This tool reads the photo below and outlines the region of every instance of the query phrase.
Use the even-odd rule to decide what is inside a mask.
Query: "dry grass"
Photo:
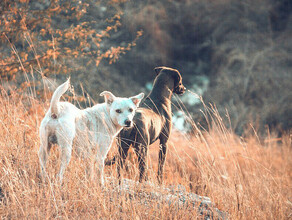
[[[110,190],[103,190],[93,181],[89,181],[84,173],[84,164],[74,155],[65,174],[64,184],[60,187],[55,180],[55,175],[58,170],[58,148],[54,148],[51,154],[47,168],[49,177],[48,183],[41,183],[39,176],[39,166],[37,153],[39,147],[38,128],[41,120],[48,106],[49,101],[44,103],[24,93],[12,92],[8,95],[5,89],[1,88],[0,129],[0,185],[5,196],[0,203],[0,218],[16,219],[25,217],[43,219],[47,218],[118,219],[193,219],[197,217],[196,210],[188,207],[181,209],[159,201],[146,205],[141,203],[139,198],[130,198],[123,193],[119,194],[113,190],[111,185],[106,185]],[[287,135],[279,139],[275,139],[271,136],[260,139],[256,134],[244,139],[237,136],[222,124],[222,119],[214,108],[205,108],[211,119],[209,123],[211,127],[210,131],[191,136],[176,132],[172,132],[165,169],[165,185],[181,184],[191,192],[210,197],[220,210],[228,212],[231,219],[287,219],[292,217],[292,167],[291,136]],[[155,146],[151,146],[148,159],[149,169],[149,181],[156,183],[156,175],[158,155],[158,147],[156,143]],[[137,166],[133,152],[128,161],[128,172],[123,175],[136,180],[138,176]],[[115,166],[106,168],[106,177],[116,177]]]

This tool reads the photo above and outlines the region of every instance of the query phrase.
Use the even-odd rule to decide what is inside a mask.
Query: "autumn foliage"
[[[1,16],[1,34],[0,39],[2,44],[1,49],[0,70],[1,78],[10,81],[17,80],[19,85],[23,80],[23,75],[27,74],[29,76],[34,73],[38,80],[44,77],[54,77],[59,74],[66,74],[73,75],[83,71],[87,68],[96,68],[103,59],[107,60],[109,64],[116,62],[120,55],[125,53],[131,49],[136,44],[136,40],[141,36],[142,32],[138,31],[136,37],[126,44],[123,41],[123,46],[117,45],[109,47],[102,42],[109,39],[112,32],[117,32],[120,25],[121,11],[112,9],[107,14],[108,18],[102,19],[90,18],[88,11],[92,11],[96,10],[96,13],[106,9],[101,8],[99,2],[91,1],[82,2],[80,1],[28,1],[20,0],[18,1],[2,1],[0,4]],[[113,1],[108,4],[108,8],[113,8],[117,2]],[[76,65],[76,63],[82,63],[84,66]]]

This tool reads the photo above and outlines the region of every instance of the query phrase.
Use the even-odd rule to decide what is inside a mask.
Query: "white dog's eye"
[[[116,109],[117,114],[118,113],[122,113],[123,112],[119,109]]]
[[[129,108],[129,112],[133,112],[133,109],[131,108]]]

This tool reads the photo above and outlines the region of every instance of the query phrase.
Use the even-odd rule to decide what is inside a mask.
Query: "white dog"
[[[99,168],[100,180],[101,184],[104,184],[104,176],[103,172],[104,168],[104,161],[114,139],[123,127],[131,127],[133,124],[132,120],[136,110],[144,96],[144,92],[129,98],[115,97],[111,92],[105,91],[100,94],[100,95],[105,97],[105,103],[97,104],[92,107],[81,110],[69,102],[59,102],[60,97],[69,89],[70,79],[69,79],[57,88],[52,97],[50,107],[41,123],[40,130],[40,138],[39,161],[40,161],[42,177],[44,177],[46,164],[51,146],[54,144],[58,144],[61,150],[61,160],[60,171],[58,175],[60,183],[62,183],[64,172],[70,160],[72,152],[72,146],[77,147],[76,151],[79,155],[88,156],[94,150],[96,151],[96,155],[95,159]]]

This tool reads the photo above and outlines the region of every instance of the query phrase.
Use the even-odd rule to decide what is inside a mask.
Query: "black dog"
[[[118,148],[119,156],[117,170],[119,181],[120,179],[120,168],[122,167],[127,156],[130,145],[133,146],[138,157],[140,176],[139,181],[146,180],[147,176],[145,173],[148,146],[153,143],[158,139],[160,140],[159,160],[158,171],[158,180],[161,184],[163,177],[163,168],[165,160],[167,147],[167,142],[171,131],[172,125],[171,99],[173,92],[180,95],[185,92],[185,88],[182,83],[182,78],[178,70],[165,67],[156,67],[155,71],[157,75],[154,82],[153,88],[145,100],[142,102],[137,110],[133,120],[135,125],[131,128],[122,130],[119,135],[119,150]],[[115,163],[115,157],[112,161],[106,163],[107,165]]]

